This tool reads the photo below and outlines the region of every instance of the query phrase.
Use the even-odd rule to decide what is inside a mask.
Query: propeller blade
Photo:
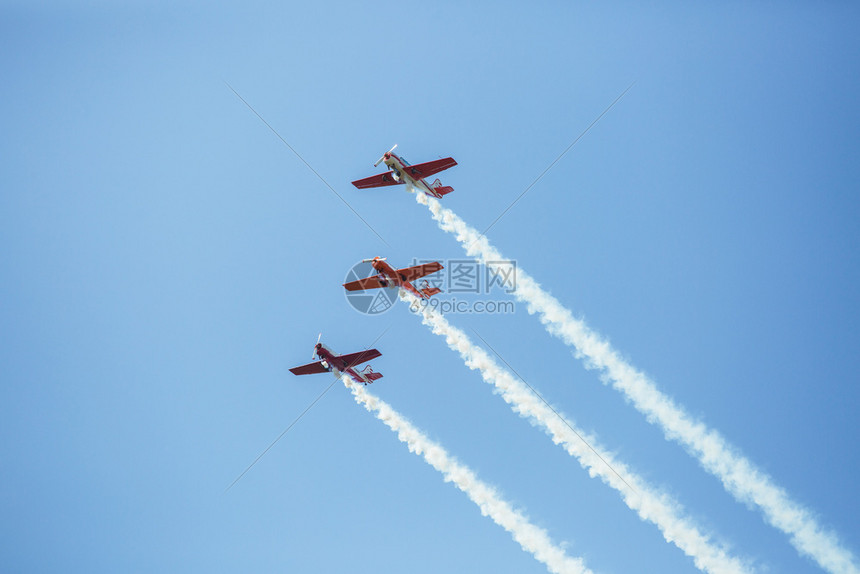
[[[318,338],[313,350],[311,359],[313,360],[317,355],[316,346],[317,343],[318,345],[321,339],[321,331],[318,336]]]
[[[386,155],[392,152],[397,146],[397,144],[396,144],[374,164],[374,167],[376,167],[385,159],[385,155]]]

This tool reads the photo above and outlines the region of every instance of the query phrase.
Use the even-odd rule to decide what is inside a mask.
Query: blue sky
[[[631,82],[636,84],[490,231],[489,239],[694,415],[715,428],[833,530],[851,551],[860,552],[857,438],[860,294],[858,167],[858,9],[846,3],[613,5],[492,3],[294,4],[245,3],[229,8],[183,3],[113,5],[96,3],[8,3],[2,9],[0,181],[0,508],[4,562],[12,571],[455,571],[538,572],[546,570],[336,385],[240,482],[223,491],[332,381],[328,376],[294,378],[286,369],[308,361],[317,334],[343,354],[374,344],[383,354],[373,365],[386,376],[371,388],[598,572],[693,572],[694,564],[539,431],[520,418],[403,306],[370,318],[350,309],[340,286],[354,262],[377,254],[405,267],[415,258],[464,259],[463,251],[402,188],[356,191],[349,181],[377,173],[372,163],[393,144],[413,164],[452,155],[460,164],[439,177],[456,190],[442,202],[478,229],[488,226]],[[753,510],[733,500],[711,476],[581,363],[519,304],[514,315],[449,315],[452,324],[483,336],[531,385],[639,473],[677,498],[698,523],[764,572],[820,572]],[[224,85],[229,82],[384,239],[386,246]]]

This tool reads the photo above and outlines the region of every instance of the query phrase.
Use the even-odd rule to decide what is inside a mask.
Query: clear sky
[[[342,354],[374,345],[384,354],[373,365],[385,377],[370,387],[597,572],[695,572],[694,564],[539,430],[520,418],[401,304],[375,317],[351,309],[340,285],[357,260],[380,255],[398,267],[417,259],[460,260],[465,252],[402,187],[357,191],[348,182],[382,171],[371,164],[392,145],[413,164],[451,155],[460,164],[439,177],[456,190],[442,202],[479,230],[489,225],[633,82],[633,88],[487,233],[491,241],[696,417],[718,430],[856,553],[860,552],[858,413],[860,405],[860,198],[859,192],[860,8],[849,3],[691,3],[589,5],[574,3],[246,3],[214,8],[204,3],[9,2],[0,9],[0,405],[0,551],[4,570],[19,572],[378,572],[541,572],[546,570],[337,384],[233,488],[224,490],[332,381],[329,375],[295,378],[286,369],[307,362],[317,335]],[[678,445],[671,443],[518,303],[513,314],[449,314],[451,324],[482,337],[533,387],[652,484],[672,494],[699,525],[763,572],[820,572],[756,512],[737,502]],[[369,223],[381,241],[227,88],[228,83]],[[496,290],[483,299],[514,301]]]

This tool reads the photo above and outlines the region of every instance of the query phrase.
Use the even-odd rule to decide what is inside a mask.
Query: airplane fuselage
[[[442,198],[444,195],[439,193],[422,178],[410,175],[409,170],[410,164],[404,159],[391,152],[387,152],[384,156],[384,163],[392,170],[394,178],[398,181],[403,181],[409,186],[435,198]]]
[[[344,360],[321,343],[316,343],[314,350],[315,354],[326,368],[330,371],[334,369],[351,377],[356,383],[365,384],[369,384],[373,382],[365,376],[365,374],[351,366]]]
[[[380,258],[375,258],[372,262],[372,266],[378,273],[386,278],[390,285],[383,284],[383,288],[391,285],[403,288],[415,296],[421,298],[428,298],[417,289],[407,280],[398,274],[396,270]]]

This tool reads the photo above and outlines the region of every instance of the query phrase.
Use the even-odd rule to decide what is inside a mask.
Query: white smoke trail
[[[517,270],[515,297],[526,304],[530,314],[537,313],[548,331],[576,349],[577,357],[584,360],[586,367],[602,371],[601,379],[621,392],[650,422],[659,424],[667,437],[684,445],[700,462],[705,469],[719,478],[727,491],[740,501],[757,505],[771,525],[789,535],[790,541],[800,554],[812,557],[824,570],[837,574],[860,573],[851,551],[842,546],[835,533],[824,530],[808,510],[795,501],[765,473],[737,451],[717,432],[691,417],[686,411],[657,389],[655,384],[629,364],[603,339],[582,321],[576,318],[519,266]],[[492,269],[495,262],[505,261],[501,254],[491,246],[486,238],[437,201],[422,194],[416,194],[417,201],[429,207],[433,217],[444,231],[454,234],[468,254]]]
[[[467,467],[457,462],[439,445],[428,438],[389,405],[366,390],[364,386],[359,385],[345,377],[343,382],[351,391],[356,401],[363,406],[396,433],[400,441],[406,443],[410,451],[422,456],[431,466],[443,474],[446,482],[452,482],[480,508],[482,515],[487,516],[511,534],[524,550],[530,553],[547,567],[550,572],[561,574],[592,574],[581,559],[570,557],[551,541],[545,530],[534,525],[521,513],[515,510],[491,487],[483,482]]]
[[[559,415],[509,372],[501,367],[480,347],[473,344],[466,334],[452,325],[441,315],[428,306],[422,306],[420,313],[423,323],[431,328],[434,333],[444,336],[449,347],[459,353],[468,367],[479,371],[486,382],[491,383],[513,410],[547,432],[555,444],[560,444],[568,453],[576,458],[592,477],[598,477],[605,483],[619,492],[627,506],[636,512],[641,519],[655,524],[668,542],[672,543],[693,559],[696,568],[711,573],[734,573],[751,571],[750,567],[742,561],[729,555],[727,551],[704,534],[688,519],[682,516],[683,512],[679,505],[664,494],[656,491],[624,465],[596,447],[596,439],[575,428],[573,424]]]

